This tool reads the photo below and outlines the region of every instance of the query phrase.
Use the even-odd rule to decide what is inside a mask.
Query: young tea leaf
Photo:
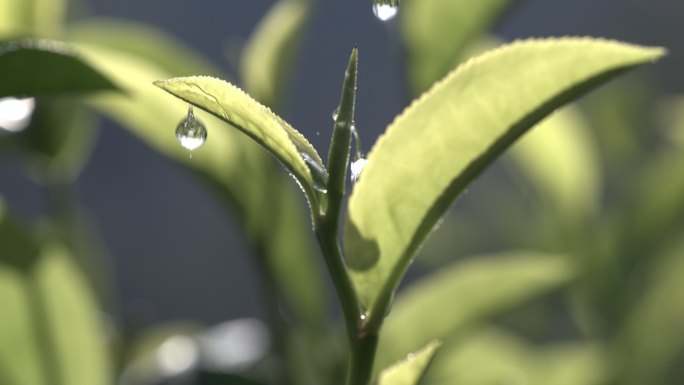
[[[487,53],[458,68],[412,104],[391,124],[369,154],[363,177],[356,185],[350,199],[345,231],[345,252],[350,267],[355,270],[353,278],[363,305],[369,310],[375,324],[380,321],[395,289],[417,250],[439,219],[454,200],[473,179],[521,135],[555,109],[629,68],[656,60],[665,53],[662,49],[641,47],[617,42],[584,38],[563,38],[521,41]]]
[[[388,368],[382,371],[379,376],[378,385],[418,385],[423,377],[441,344],[441,342],[436,340],[429,343],[426,347],[415,353],[410,353],[407,358]]]
[[[301,184],[312,206],[312,210],[316,210],[319,199],[316,191],[323,191],[327,182],[327,173],[317,152],[303,136],[282,119],[238,88],[231,84],[216,78],[199,76],[201,77],[184,77],[155,82],[154,84],[175,96],[207,111],[237,128],[252,138],[279,159]]]
[[[202,116],[209,132],[209,140],[191,160],[177,142],[174,133],[174,128],[187,109],[187,104],[168,96],[165,92],[152,85],[153,80],[173,76],[173,71],[186,73],[211,72],[212,68],[201,65],[202,59],[187,60],[194,55],[191,49],[184,48],[185,55],[178,57],[175,63],[165,66],[166,61],[176,57],[167,49],[157,47],[154,61],[139,56],[137,43],[121,41],[114,44],[107,39],[99,43],[97,32],[82,37],[82,33],[93,32],[88,28],[78,28],[69,35],[74,39],[89,41],[93,44],[80,44],[79,49],[103,71],[117,81],[126,91],[126,95],[118,94],[99,95],[89,100],[91,105],[117,122],[125,129],[156,151],[176,162],[183,164],[193,171],[218,192],[221,200],[243,220],[251,241],[256,245],[266,245],[265,256],[273,266],[280,289],[298,319],[306,319],[308,323],[319,322],[323,311],[322,290],[314,289],[322,285],[315,272],[315,252],[305,231],[295,231],[308,221],[298,199],[284,184],[291,184],[290,178],[280,174],[271,158],[254,142],[236,130],[222,129],[225,124],[212,116]],[[137,31],[143,41],[154,41],[168,48],[179,45],[167,36],[151,31],[153,36],[147,36],[145,30],[138,27]],[[306,284],[300,279],[301,275],[310,277]]]

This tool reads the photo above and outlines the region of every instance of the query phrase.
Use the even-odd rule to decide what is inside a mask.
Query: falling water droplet
[[[354,183],[359,179],[364,168],[367,162],[366,158],[360,157],[352,162],[350,166],[350,172],[351,170],[350,176],[352,183]]]
[[[299,151],[302,158],[308,167],[311,173],[313,180],[315,189],[322,193],[327,193],[328,174],[325,168],[320,164],[310,155],[304,151]]]
[[[182,147],[192,151],[202,146],[205,142],[207,138],[207,131],[203,123],[199,119],[195,118],[192,106],[190,106],[187,115],[178,125],[176,129],[176,137]]]
[[[399,0],[374,0],[373,5],[373,12],[376,17],[380,20],[384,22],[389,21],[397,15],[399,6]]]
[[[333,121],[337,121],[339,114],[339,107],[337,107],[332,113],[332,117]]]

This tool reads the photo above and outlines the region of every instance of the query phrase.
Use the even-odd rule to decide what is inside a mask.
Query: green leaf
[[[486,385],[501,384],[554,385],[591,385],[607,383],[610,378],[611,370],[609,353],[599,343],[582,341],[567,343],[562,343],[537,347],[511,334],[495,328],[486,328],[470,334],[464,338],[445,345],[427,373],[424,384]]]
[[[345,250],[349,266],[356,271],[353,278],[363,304],[377,323],[416,251],[447,208],[471,181],[521,135],[555,109],[629,68],[656,60],[665,53],[662,49],[641,47],[615,42],[582,38],[564,38],[524,41],[515,43],[490,52],[458,68],[411,105],[393,122],[371,151],[362,176],[356,184],[350,200],[345,232]]]
[[[310,203],[313,211],[317,209],[319,200],[317,190],[324,188],[327,176],[320,157],[316,151],[304,137],[282,119],[235,86],[217,78],[198,76],[196,77],[184,77],[155,82],[154,84],[175,96],[209,112],[245,133],[265,148],[281,161],[300,183]]]
[[[404,0],[401,5],[401,36],[407,52],[409,84],[414,95],[418,95],[443,76],[462,58],[462,53],[471,41],[491,26],[500,15],[516,1],[512,0],[481,0],[477,1],[461,0]],[[448,39],[443,38],[448,35]]]
[[[41,36],[43,37],[54,36],[60,32],[62,28],[66,14],[67,3],[66,0],[3,0],[0,4],[0,39],[4,37],[29,36]]]
[[[67,32],[67,37],[80,43],[84,43],[127,53],[161,68],[172,76],[181,76],[195,73],[210,74],[218,74],[219,70],[212,64],[188,47],[157,29],[152,28],[148,25],[125,20],[101,18],[90,18],[85,21],[71,24]]]
[[[684,243],[680,241],[674,246],[658,257],[659,262],[652,270],[645,281],[650,283],[626,317],[625,325],[619,333],[618,345],[619,351],[623,353],[623,368],[621,384],[632,385],[650,383],[667,383],[667,373],[681,367],[681,354],[684,349],[684,338],[680,332],[684,321],[684,306],[679,295],[684,288]]]
[[[442,343],[438,341],[432,341],[426,347],[415,353],[409,354],[407,358],[400,362],[382,371],[379,377],[378,385],[418,385],[423,377],[434,357],[438,349],[441,347]]]
[[[581,223],[591,217],[596,212],[599,203],[597,199],[602,191],[599,156],[588,125],[578,109],[566,108],[548,117],[536,126],[537,127],[522,138],[511,148],[510,155],[524,175],[537,191],[540,197],[548,203],[548,209],[556,213],[558,219],[567,223]]]
[[[408,287],[405,292],[400,292],[391,312],[384,322],[378,347],[377,362],[380,367],[394,361],[407,352],[414,351],[434,338],[445,340],[486,319],[507,311],[516,306],[547,293],[570,281],[574,276],[573,270],[564,258],[541,253],[519,252],[496,256],[483,256],[470,259],[439,271]]]
[[[259,23],[245,47],[242,57],[240,69],[244,88],[257,100],[267,106],[276,107],[280,105],[291,74],[291,68],[301,40],[302,33],[309,19],[311,6],[307,1],[289,0],[280,0],[275,3],[264,18]]]
[[[0,301],[3,305],[3,321],[0,325],[0,382],[9,385],[70,384],[77,385],[109,383],[109,370],[103,331],[99,324],[99,314],[87,284],[65,249],[59,245],[50,243],[40,245],[27,230],[9,219],[0,203],[0,242],[3,246],[0,250]]]
[[[117,86],[78,55],[72,47],[60,42],[44,40],[23,39],[16,41],[6,42],[0,45],[0,73],[4,74],[3,80],[0,84],[0,97],[11,96],[19,96],[54,95],[109,90],[117,90]]]

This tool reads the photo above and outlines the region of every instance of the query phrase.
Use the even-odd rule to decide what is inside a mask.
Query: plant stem
[[[336,239],[337,229],[337,221],[329,221],[330,217],[323,217],[321,222],[316,227],[316,235],[322,248],[325,260],[342,309],[350,352],[347,373],[346,385],[366,385],[370,382],[371,378],[378,337],[375,333],[367,334],[365,328],[365,322],[362,318],[362,311],[354,287],[348,274]]]
[[[366,333],[366,323],[359,301],[344,260],[338,239],[341,206],[345,193],[345,185],[349,163],[356,91],[358,59],[358,50],[354,48],[346,71],[338,113],[336,117],[328,158],[329,179],[327,186],[328,203],[324,214],[315,216],[315,232],[342,309],[349,347],[349,356],[346,385],[368,385],[372,375],[373,362],[377,345],[377,333]]]

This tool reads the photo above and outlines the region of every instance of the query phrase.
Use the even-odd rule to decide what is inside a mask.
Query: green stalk
[[[316,236],[321,246],[327,267],[330,273],[343,313],[350,353],[347,372],[346,385],[366,385],[370,382],[377,343],[377,334],[368,335],[365,331],[365,318],[349,274],[337,239],[339,230],[340,212],[345,193],[345,187],[350,157],[352,132],[353,128],[358,66],[358,49],[354,48],[346,71],[340,103],[335,121],[328,159],[329,178],[327,188],[328,203],[324,214],[315,219]]]

